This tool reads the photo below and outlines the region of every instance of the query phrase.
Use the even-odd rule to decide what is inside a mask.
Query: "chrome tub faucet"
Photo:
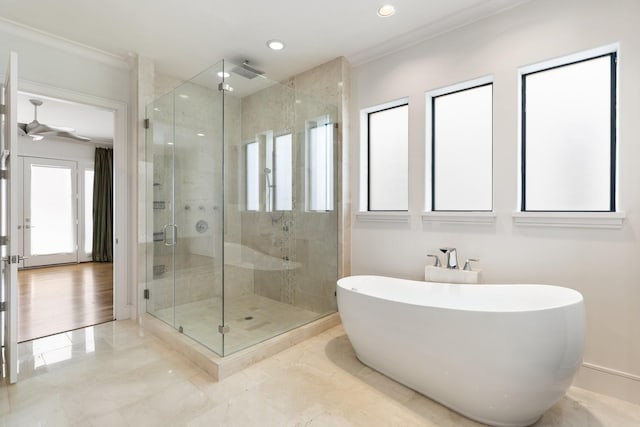
[[[441,252],[443,252],[447,257],[446,264],[446,268],[451,269],[459,269],[457,258],[457,253],[455,248],[447,247],[443,248],[440,248]]]

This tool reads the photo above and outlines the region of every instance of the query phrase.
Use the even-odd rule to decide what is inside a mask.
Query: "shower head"
[[[252,79],[259,76],[263,75],[264,71],[255,68],[249,65],[249,61],[245,60],[241,65],[233,67],[231,71],[236,74],[248,79]]]
[[[270,189],[274,187],[271,182],[270,175],[272,171],[270,168],[266,167],[265,169],[264,167],[264,173],[266,178],[267,184],[267,188]]]

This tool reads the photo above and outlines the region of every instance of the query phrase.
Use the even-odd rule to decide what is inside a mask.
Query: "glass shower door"
[[[222,217],[221,213],[222,197],[222,95],[217,86],[219,68],[215,66],[174,89],[175,109],[175,141],[174,150],[175,208],[178,236],[175,248],[175,324],[178,330],[216,352],[223,355],[223,336],[218,329],[222,323]]]
[[[175,187],[175,167],[174,94],[170,93],[159,98],[147,106],[147,115],[149,126],[146,133],[147,163],[147,236],[147,312],[175,327],[175,281],[174,276],[175,268],[175,253],[177,242],[177,230],[175,224]]]
[[[219,66],[215,66],[176,88],[147,106],[148,129],[146,134],[147,184],[147,223],[146,236],[154,236],[147,241],[147,312],[219,354],[223,354],[223,335],[219,331],[219,326],[223,325],[222,314],[223,249],[222,226],[222,167],[223,149],[222,144],[223,94],[217,89]]]

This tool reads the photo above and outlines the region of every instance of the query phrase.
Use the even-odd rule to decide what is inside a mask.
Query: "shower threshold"
[[[206,372],[216,380],[220,380],[242,370],[251,365],[276,354],[340,324],[340,315],[336,312],[327,315],[316,320],[256,344],[223,357],[194,340],[179,332],[161,320],[147,313],[142,314],[141,323],[144,329],[155,335],[179,353]]]
[[[230,332],[224,336],[224,357],[240,350],[286,332],[299,325],[304,325],[322,317],[322,313],[315,312],[251,293],[229,298],[224,305],[224,323]],[[222,353],[222,337],[215,328],[221,323],[222,315],[222,299],[218,296],[197,301],[179,304],[174,307],[157,310],[151,314],[167,323],[173,324],[192,339],[220,354]]]

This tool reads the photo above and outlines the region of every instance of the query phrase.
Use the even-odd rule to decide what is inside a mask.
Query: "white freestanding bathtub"
[[[355,276],[339,279],[337,290],[339,312],[346,332],[358,357],[363,363],[458,412],[472,419],[495,426],[526,426],[534,423],[558,400],[564,395],[582,361],[585,331],[584,303],[581,293],[567,288],[543,285],[464,285],[423,282],[375,276]]]

